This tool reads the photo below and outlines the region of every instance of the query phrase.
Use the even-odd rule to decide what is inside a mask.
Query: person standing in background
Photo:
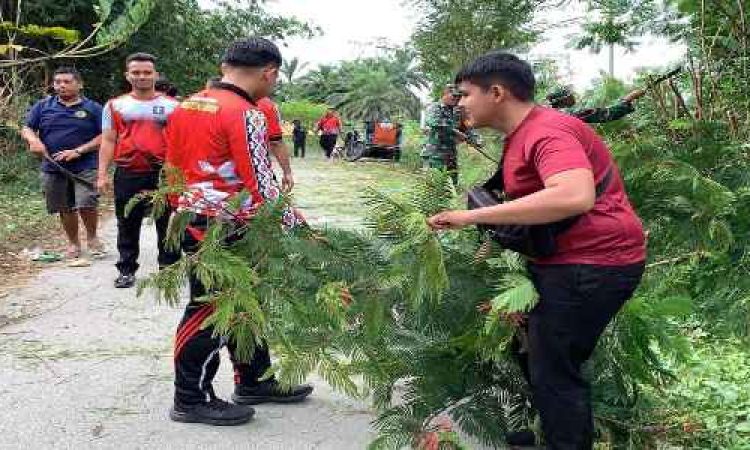
[[[444,89],[439,102],[431,105],[424,111],[421,122],[421,128],[425,136],[425,142],[421,154],[424,168],[444,170],[448,172],[454,184],[458,184],[458,160],[457,156],[458,144],[461,140],[455,131],[461,127],[461,116],[457,107],[458,103],[458,97],[455,92],[455,85],[449,84]]]
[[[65,257],[71,259],[80,257],[81,249],[79,234],[79,216],[86,230],[88,251],[95,256],[102,254],[105,249],[97,237],[98,205],[98,195],[94,187],[97,171],[97,154],[101,140],[101,125],[102,109],[101,105],[81,95],[83,82],[79,72],[73,67],[60,67],[54,72],[53,87],[56,95],[38,101],[29,111],[21,135],[27,142],[31,152],[44,158],[41,167],[43,188],[48,212],[59,216],[68,241]],[[74,179],[70,174],[89,183],[85,184]]]
[[[305,128],[302,124],[300,120],[296,119],[292,122],[294,126],[293,133],[294,157],[298,157],[305,158],[305,151],[307,132]]]
[[[632,91],[615,103],[607,107],[575,109],[576,103],[576,99],[575,95],[571,89],[567,87],[559,87],[546,96],[546,100],[552,108],[558,109],[574,116],[587,123],[605,123],[618,120],[630,114],[635,111],[634,102],[638,99],[645,95],[646,91],[642,89],[637,89]]]
[[[168,118],[178,105],[178,101],[157,92],[154,87],[158,76],[155,66],[156,59],[152,54],[136,53],[127,57],[125,75],[132,88],[131,92],[109,101],[104,108],[102,125],[103,135],[99,161],[97,185],[100,191],[107,189],[110,183],[107,168],[114,161],[116,167],[113,182],[118,232],[117,239],[119,259],[116,265],[119,274],[114,283],[116,288],[129,288],[135,284],[135,274],[139,267],[140,235],[142,222],[149,209],[146,200],[139,201],[125,214],[131,200],[142,193],[158,189],[161,170],[166,152],[166,143],[163,132]],[[158,262],[160,269],[180,260],[181,252],[168,250],[164,244],[171,212],[168,208],[155,222],[157,234]]]
[[[316,131],[321,132],[320,140],[320,144],[324,151],[326,158],[330,160],[332,152],[336,144],[342,126],[341,122],[336,113],[334,108],[328,108],[324,116],[317,122]]]

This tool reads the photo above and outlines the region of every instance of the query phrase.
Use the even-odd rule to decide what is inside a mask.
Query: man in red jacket
[[[197,213],[183,242],[183,250],[189,254],[196,252],[200,246],[201,235],[211,217],[223,215],[230,207],[231,200],[243,190],[249,195],[234,216],[249,217],[264,202],[277,199],[281,192],[271,170],[267,121],[256,102],[270,94],[277,79],[281,58],[278,48],[271,42],[261,38],[251,38],[233,43],[226,52],[222,64],[223,80],[184,101],[173,114],[167,128],[167,162],[182,172],[187,189],[176,202],[179,209]],[[270,402],[290,403],[304,400],[313,390],[309,385],[295,386],[288,390],[281,389],[276,379],[260,381],[271,364],[268,349],[265,345],[257,345],[250,364],[240,363],[234,356],[234,346],[222,336],[214,336],[213,327],[202,328],[202,322],[213,312],[212,305],[197,300],[206,294],[206,289],[192,273],[190,279],[191,300],[177,331],[175,346],[175,398],[170,417],[178,422],[196,422],[217,425],[235,425],[247,422],[255,412],[248,405]],[[234,364],[235,380],[234,405],[218,399],[212,390],[212,380],[218,370],[220,349],[227,344]],[[290,209],[283,217],[285,226],[294,226],[299,220]]]
[[[291,192],[294,186],[294,179],[291,166],[289,151],[283,140],[283,131],[281,125],[281,115],[278,107],[275,102],[268,97],[264,97],[256,102],[259,109],[264,113],[267,123],[267,136],[269,143],[270,150],[282,169],[282,182],[281,187],[284,192]],[[205,89],[210,89],[221,83],[222,77],[218,76],[209,79],[205,85]]]
[[[526,322],[528,336],[527,357],[521,361],[532,390],[534,405],[539,410],[548,450],[589,450],[593,444],[593,422],[589,386],[580,369],[590,357],[602,332],[638,286],[643,272],[646,253],[644,232],[640,221],[629,202],[623,183],[609,149],[593,129],[577,118],[533,103],[535,80],[530,64],[508,53],[492,52],[480,57],[463,68],[456,78],[462,97],[460,103],[475,126],[492,128],[505,134],[502,173],[505,194],[510,200],[498,205],[466,211],[446,211],[429,218],[429,224],[435,229],[454,229],[476,224],[501,225],[531,225],[548,224],[575,217],[573,225],[556,236],[557,252],[551,256],[530,261],[528,266],[532,281],[541,298],[527,318],[515,317],[516,322]]]

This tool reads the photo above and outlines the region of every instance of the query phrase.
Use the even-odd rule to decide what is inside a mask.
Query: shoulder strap
[[[613,175],[613,166],[610,166],[609,168],[600,182],[596,184],[595,189],[595,198],[599,198],[606,190],[609,186],[611,182]]]
[[[481,186],[485,189],[492,191],[504,192],[503,167],[506,151],[507,150],[503,149],[497,168],[495,172],[490,179],[489,179]]]

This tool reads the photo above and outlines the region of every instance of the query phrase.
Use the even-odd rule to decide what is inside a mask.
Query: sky
[[[399,46],[406,43],[419,18],[414,10],[405,5],[403,0],[299,0],[269,0],[267,6],[270,10],[286,15],[292,15],[321,27],[324,34],[309,40],[290,39],[282,50],[285,58],[297,57],[309,63],[308,69],[319,65],[371,55],[378,50],[370,43],[380,40]],[[585,50],[580,51],[567,48],[568,37],[580,28],[575,24],[567,28],[544,34],[544,41],[535,46],[530,53],[530,58],[549,57],[556,60],[564,78],[562,82],[583,90],[602,71],[608,70],[608,54],[606,50],[597,55]],[[659,39],[646,38],[635,52],[627,53],[618,48],[615,55],[615,74],[618,78],[631,79],[638,67],[663,67],[675,63],[683,53],[682,49]],[[577,0],[542,19],[560,21],[583,15],[583,8]]]

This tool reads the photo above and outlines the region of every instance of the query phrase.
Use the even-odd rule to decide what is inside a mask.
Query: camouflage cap
[[[457,85],[452,83],[449,83],[445,85],[445,87],[444,92],[448,92],[454,97],[460,97],[460,94],[458,90],[458,86]]]
[[[552,105],[564,99],[573,95],[572,90],[567,86],[557,86],[551,93],[547,94],[546,98]]]

